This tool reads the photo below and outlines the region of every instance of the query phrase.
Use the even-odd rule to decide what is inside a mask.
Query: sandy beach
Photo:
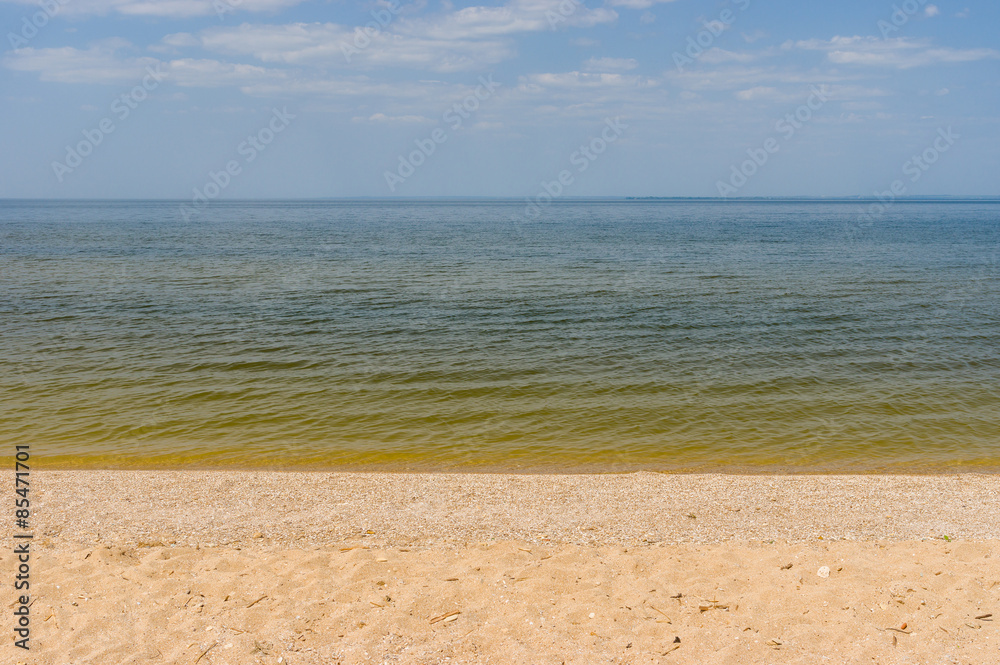
[[[3,662],[43,665],[97,663],[555,663],[1000,663],[1000,477],[984,475],[916,476],[852,476],[387,474],[206,471],[33,471],[35,521],[32,569],[32,649],[28,655],[8,643]],[[0,558],[12,578],[15,556],[7,549]]]

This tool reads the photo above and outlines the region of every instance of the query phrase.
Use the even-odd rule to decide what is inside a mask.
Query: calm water
[[[986,203],[901,203],[858,228],[858,203],[569,202],[551,206],[535,221],[513,220],[525,207],[514,202],[220,203],[185,223],[175,203],[36,203],[0,201],[0,444],[31,443],[37,464],[52,466],[291,466],[384,465],[390,468],[437,468],[601,470],[731,468],[841,470],[1000,469],[1000,205]]]

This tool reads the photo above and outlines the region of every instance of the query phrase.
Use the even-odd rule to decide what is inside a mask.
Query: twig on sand
[[[434,624],[441,621],[445,621],[452,617],[460,614],[460,611],[452,611],[430,619],[430,623]]]
[[[217,646],[218,642],[215,642],[199,655],[199,657],[194,661],[195,665],[212,649],[216,646]]]
[[[669,623],[670,619],[668,615],[661,610],[651,604],[648,604],[648,608],[649,607],[660,614],[668,620]]]

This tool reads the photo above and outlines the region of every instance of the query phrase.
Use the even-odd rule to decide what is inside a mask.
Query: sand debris
[[[455,620],[461,612],[459,611],[452,611],[432,618],[429,620],[431,624],[433,624],[444,621],[445,622],[449,622]]]
[[[201,653],[198,657],[194,662],[196,664],[210,651],[216,646],[218,645],[218,642],[215,642]]]
[[[650,604],[649,603],[648,607],[662,615],[667,621],[665,622],[670,623],[671,623],[671,621],[668,615],[658,608]]]
[[[727,604],[723,604],[718,601],[710,600],[704,605],[699,605],[699,612],[705,612],[711,610],[723,610],[728,611],[730,606]]]
[[[912,631],[905,630],[906,624],[903,624],[903,628],[888,627],[882,630],[888,631],[892,631],[908,635],[912,633]]]

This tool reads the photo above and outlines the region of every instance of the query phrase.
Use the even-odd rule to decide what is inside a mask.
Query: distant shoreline
[[[795,202],[804,203],[869,203],[881,201],[877,196],[866,196],[812,197],[808,196],[710,197],[659,196],[565,196],[552,201],[549,205],[561,205],[591,202],[626,202],[633,201],[656,202],[767,203]],[[212,205],[256,203],[385,203],[458,202],[510,203],[524,205],[525,196],[484,197],[473,196],[428,196],[424,197],[327,197],[296,199],[252,198],[222,198],[213,200]],[[189,199],[131,198],[30,198],[0,198],[0,203],[26,202],[36,204],[45,202],[62,203],[80,202],[85,203],[169,203],[174,204],[189,203]],[[980,195],[962,196],[942,195],[896,196],[893,203],[1000,203],[1000,195]]]

